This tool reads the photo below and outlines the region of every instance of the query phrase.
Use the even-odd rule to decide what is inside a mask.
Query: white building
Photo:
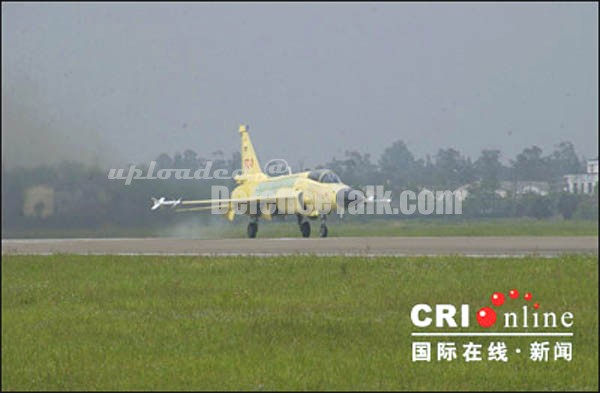
[[[593,194],[594,190],[598,183],[598,158],[595,159],[589,160],[588,159],[586,168],[588,173],[582,174],[572,174],[564,176],[565,185],[563,190],[571,193],[586,194]]]
[[[550,187],[549,182],[521,181],[512,182],[506,181],[502,181],[494,192],[499,198],[505,198],[511,195],[520,195],[528,193],[533,193],[539,195],[548,195]],[[467,184],[466,184],[453,191],[457,198],[462,202],[468,197],[472,184]],[[475,182],[474,184],[479,184],[479,182]]]
[[[550,183],[543,181],[501,181],[499,190],[495,191],[498,193],[503,191],[502,197],[505,197],[509,195],[521,195],[531,193],[538,195],[545,196],[549,194],[550,190]]]
[[[587,173],[590,173],[598,175],[599,172],[598,159],[597,157],[596,159],[588,160],[587,165]]]

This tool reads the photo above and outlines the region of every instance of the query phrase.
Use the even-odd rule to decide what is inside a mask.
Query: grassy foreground
[[[322,257],[299,256],[266,258],[232,257],[58,256],[2,256],[2,390],[144,389],[291,390],[322,389],[385,390],[598,390],[598,256],[565,256],[558,258],[466,258],[457,256],[400,258]],[[490,304],[489,294],[514,288],[531,291],[543,310],[574,313],[572,361],[532,362],[525,353],[518,356],[511,350],[507,364],[485,360],[466,364],[461,357],[453,362],[412,362],[411,355],[412,336],[411,307],[418,303],[470,304],[472,311]],[[505,338],[506,345],[526,349],[532,339]],[[481,331],[472,315],[470,331]],[[472,338],[486,348],[491,339]],[[470,339],[449,338],[460,345]]]

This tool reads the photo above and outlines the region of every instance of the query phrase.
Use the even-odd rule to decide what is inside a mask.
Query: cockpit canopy
[[[309,172],[308,177],[310,179],[322,183],[341,183],[341,181],[335,173],[330,170],[324,169],[319,169],[321,170],[316,170]]]

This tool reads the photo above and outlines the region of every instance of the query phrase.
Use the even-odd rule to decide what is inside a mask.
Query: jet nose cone
[[[343,206],[344,208],[348,208],[349,204],[352,202],[358,201],[362,199],[360,191],[347,187],[345,188],[341,189],[337,192],[336,200],[338,206]]]

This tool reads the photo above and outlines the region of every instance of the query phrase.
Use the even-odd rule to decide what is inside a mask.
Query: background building
[[[571,193],[584,194],[593,194],[598,182],[598,158],[594,159],[588,160],[586,165],[587,173],[583,174],[574,174],[564,175],[564,179],[565,183],[564,190]]]

